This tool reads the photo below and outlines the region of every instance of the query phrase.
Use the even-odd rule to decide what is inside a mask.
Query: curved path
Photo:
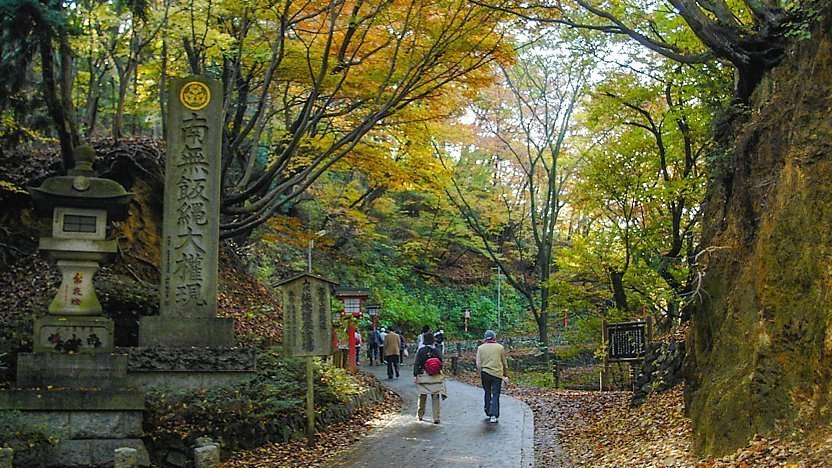
[[[402,412],[387,419],[360,442],[337,457],[332,466],[355,467],[382,467],[417,466],[421,468],[434,467],[484,467],[489,466],[534,467],[534,432],[533,413],[527,405],[511,397],[501,396],[501,416],[498,424],[488,423],[483,411],[483,390],[450,379],[446,380],[448,398],[441,403],[441,425],[432,424],[429,398],[425,421],[419,422],[416,417],[418,396],[413,383],[411,358],[401,367],[401,379],[387,380],[385,366],[361,366],[361,370],[377,377],[382,384],[403,398]]]

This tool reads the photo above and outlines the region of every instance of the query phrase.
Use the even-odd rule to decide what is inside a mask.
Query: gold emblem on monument
[[[194,110],[199,110],[205,108],[211,100],[210,90],[206,84],[197,81],[193,81],[185,84],[180,91],[180,101],[187,109]]]

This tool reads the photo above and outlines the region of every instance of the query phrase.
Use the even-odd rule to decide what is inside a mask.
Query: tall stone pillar
[[[222,87],[218,81],[198,76],[172,79],[169,93],[162,246],[161,297],[160,316],[144,317],[140,323],[139,342],[141,347],[190,347],[194,346],[217,347],[233,345],[233,320],[216,318],[218,264],[221,148],[222,130]]]

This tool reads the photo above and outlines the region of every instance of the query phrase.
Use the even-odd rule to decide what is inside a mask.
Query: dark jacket
[[[414,371],[413,373],[414,377],[420,375],[424,373],[424,367],[427,360],[432,357],[437,357],[441,362],[443,359],[440,351],[429,345],[426,345],[418,350],[415,358],[414,367]]]
[[[369,344],[371,348],[378,348],[382,346],[383,344],[380,333],[378,330],[372,330],[369,341]]]

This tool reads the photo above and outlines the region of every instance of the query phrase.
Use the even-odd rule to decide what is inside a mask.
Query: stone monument
[[[197,76],[172,79],[169,96],[162,246],[160,315],[143,318],[140,324],[139,341],[141,347],[227,347],[233,345],[233,319],[216,318],[218,265],[221,150],[222,128],[222,89],[219,81]]]
[[[101,263],[109,259],[117,250],[116,241],[106,239],[107,222],[126,219],[132,194],[115,181],[99,178],[93,168],[95,153],[92,147],[85,145],[74,148],[75,167],[66,175],[46,179],[40,187],[30,189],[36,215],[52,219],[51,235],[40,238],[39,248],[56,263],[62,274],[62,282],[44,317],[34,320],[33,353],[19,353],[16,388],[0,393],[0,409],[14,409],[20,411],[26,422],[44,426],[67,434],[58,446],[41,453],[19,455],[33,457],[19,463],[23,466],[112,466],[116,447],[130,447],[136,449],[143,466],[149,463],[147,452],[141,440],[144,403],[143,395],[126,389],[127,355],[114,352],[112,320],[104,316],[93,285],[93,276]]]
[[[139,347],[129,349],[128,365],[130,382],[138,388],[202,388],[233,383],[250,375],[255,365],[255,353],[252,349],[234,348],[233,319],[217,317],[217,285],[218,281],[220,182],[222,124],[222,87],[218,81],[198,76],[172,79],[169,92],[164,204],[162,224],[160,314],[142,318],[139,327]]]

